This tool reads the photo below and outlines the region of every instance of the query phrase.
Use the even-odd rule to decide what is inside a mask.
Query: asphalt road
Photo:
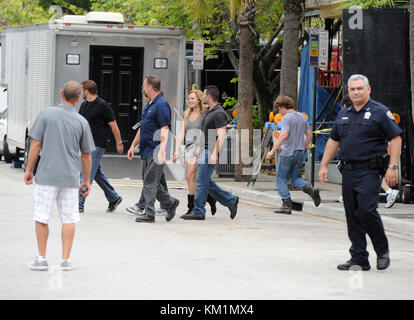
[[[338,271],[335,266],[349,259],[349,243],[345,223],[342,219],[306,210],[289,215],[273,214],[274,207],[259,196],[252,198],[240,193],[239,211],[235,219],[230,220],[228,209],[218,205],[218,212],[214,217],[208,214],[205,221],[184,221],[178,217],[186,211],[186,194],[185,183],[169,182],[171,194],[180,200],[176,218],[167,224],[163,216],[157,216],[154,224],[135,223],[134,216],[124,209],[136,201],[141,189],[139,180],[113,180],[115,187],[125,200],[113,213],[105,213],[107,203],[101,190],[95,185],[86,203],[86,208],[77,227],[72,255],[74,270],[70,272],[63,272],[57,269],[61,255],[60,232],[61,225],[56,209],[50,225],[48,252],[49,271],[41,272],[29,271],[29,265],[37,253],[36,241],[32,216],[32,186],[26,186],[23,182],[23,171],[0,161],[0,271],[0,299],[158,299],[162,300],[201,299],[248,299],[414,299],[414,228],[387,228],[391,253],[391,267],[384,271],[376,271],[376,257],[369,240],[371,271]],[[227,182],[225,188],[231,188],[231,183]]]

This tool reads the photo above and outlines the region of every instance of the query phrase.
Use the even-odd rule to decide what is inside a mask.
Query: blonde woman
[[[203,119],[203,113],[206,107],[202,101],[203,92],[199,90],[191,90],[188,95],[188,107],[184,115],[184,123],[178,137],[175,151],[173,155],[173,162],[177,160],[179,153],[179,148],[185,137],[185,151],[186,173],[186,178],[188,185],[189,194],[188,195],[188,211],[184,214],[190,214],[194,206],[194,198],[196,187],[197,159],[197,152],[201,143],[201,138]],[[213,216],[216,212],[216,201],[209,193],[207,200],[211,207],[211,212]]]

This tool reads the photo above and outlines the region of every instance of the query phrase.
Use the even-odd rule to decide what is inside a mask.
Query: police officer
[[[381,218],[377,211],[381,177],[385,173],[385,181],[391,186],[398,184],[398,166],[402,140],[400,136],[402,132],[388,108],[370,98],[371,89],[368,79],[362,75],[352,75],[348,82],[348,92],[353,104],[340,111],[335,122],[325,149],[318,176],[322,184],[328,179],[328,165],[341,148],[340,157],[342,169],[342,192],[346,216],[349,238],[352,244],[350,249],[351,259],[345,263],[338,265],[338,270],[348,270],[354,267],[366,271],[370,269],[367,250],[366,233],[370,237],[377,255],[377,269],[384,270],[390,265],[389,248]],[[387,140],[390,141],[390,157],[389,162],[382,157],[387,154]]]

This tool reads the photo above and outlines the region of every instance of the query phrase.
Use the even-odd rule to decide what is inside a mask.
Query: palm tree
[[[246,181],[250,178],[247,174],[243,174],[243,169],[250,166],[249,160],[253,150],[252,146],[253,136],[252,112],[254,95],[253,72],[254,48],[254,31],[252,26],[254,22],[255,18],[254,8],[256,1],[242,0],[232,0],[232,5],[238,5],[239,15],[239,25],[240,27],[238,35],[239,39],[239,69],[238,74],[239,78],[238,89],[238,99],[239,105],[238,110],[238,119],[237,128],[239,137],[247,137],[242,133],[248,133],[248,145],[241,139],[239,139],[238,153],[239,164],[235,165],[235,170],[234,175],[235,181]],[[231,6],[231,17],[234,17],[234,7]]]
[[[238,100],[239,104],[238,111],[238,118],[237,129],[240,137],[247,130],[249,139],[248,150],[246,150],[247,143],[243,140],[243,145],[240,144],[241,138],[237,147],[238,154],[235,158],[239,159],[239,164],[235,166],[234,176],[236,181],[247,181],[249,176],[243,174],[243,168],[250,167],[252,164],[244,164],[243,159],[247,160],[246,157],[252,155],[252,136],[253,130],[252,117],[253,99],[254,95],[253,74],[254,44],[254,31],[253,27],[255,20],[255,5],[261,0],[229,0],[230,15],[230,19],[237,22],[239,44],[238,79]],[[194,8],[198,8],[195,13],[200,20],[203,20],[207,14],[207,7],[206,0],[191,1]]]
[[[297,70],[299,63],[299,54],[298,47],[300,26],[302,13],[304,9],[304,0],[285,0],[284,3],[285,15],[283,47],[282,52],[281,81],[280,79],[280,94],[289,96],[296,101],[297,99]]]

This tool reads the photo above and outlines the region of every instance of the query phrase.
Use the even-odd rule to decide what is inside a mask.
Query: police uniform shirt
[[[339,156],[341,160],[348,161],[365,161],[370,159],[377,155],[382,155],[387,153],[387,141],[391,141],[396,136],[401,135],[402,131],[400,127],[396,124],[394,116],[388,108],[380,103],[370,99],[366,105],[357,113],[353,105],[343,108],[339,113],[332,129],[330,136],[331,139],[338,141],[341,152]]]

